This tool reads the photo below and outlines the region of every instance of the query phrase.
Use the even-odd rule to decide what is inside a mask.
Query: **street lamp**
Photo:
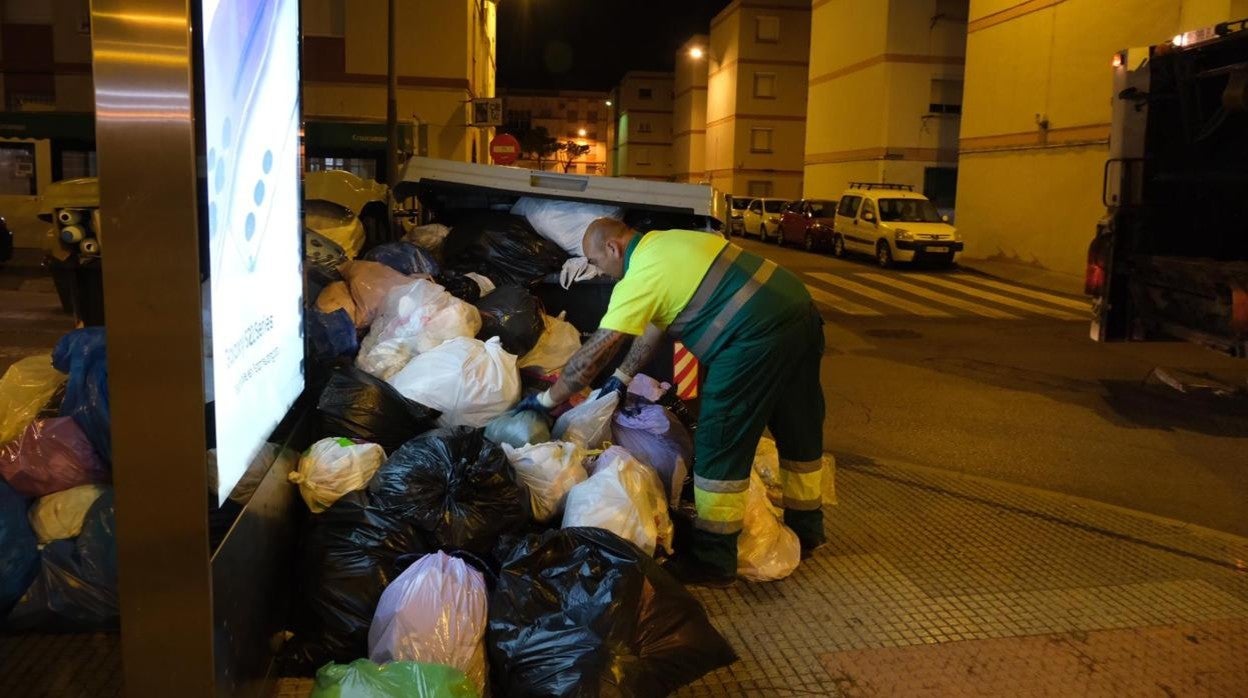
[[[578,130],[578,136],[583,138],[587,136],[587,130],[583,128],[582,128]]]
[[[605,100],[605,106],[609,107],[613,106],[613,102],[610,100]]]
[[[688,53],[690,57],[696,60],[704,58],[704,52],[702,48],[696,46],[691,48]]]

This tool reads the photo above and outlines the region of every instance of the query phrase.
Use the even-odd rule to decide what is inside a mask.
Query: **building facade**
[[[674,77],[673,73],[630,71],[624,75],[619,86],[611,94],[615,133],[612,175],[623,177],[669,181],[675,171],[673,152],[673,121]]]
[[[569,162],[562,152],[539,160],[533,153],[525,153],[517,165],[522,167],[582,174],[605,175],[610,172],[609,123],[609,93],[589,91],[552,91],[508,89],[498,91],[503,101],[505,124],[501,130],[519,135],[531,129],[543,127],[552,138],[562,143],[572,142],[589,146],[589,152]]]
[[[968,0],[815,0],[812,11],[803,195],[809,198],[836,198],[853,181],[911,184],[945,210],[954,208],[957,173],[957,154],[963,86]]]
[[[1108,156],[1112,95],[1111,59],[1117,50],[1161,43],[1177,34],[1248,15],[1246,0],[1062,0],[1039,3],[1016,0],[974,0],[970,3],[962,125],[959,146],[957,223],[965,238],[968,256],[1014,261],[1069,275],[1073,283],[1084,274],[1087,247],[1105,210],[1101,200],[1103,167]]]
[[[709,42],[709,35],[694,35],[676,52],[675,61],[673,116],[673,156],[674,172],[672,178],[675,182],[694,183],[706,182],[706,146],[707,70],[705,55]]]
[[[0,94],[3,110],[0,114],[0,216],[5,217],[19,247],[39,246],[48,226],[36,218],[39,194],[53,181],[95,175],[94,96],[91,61],[90,4],[76,0],[7,0],[0,4]]]
[[[761,0],[757,2],[733,1],[711,21],[708,45],[702,56],[707,63],[707,89],[704,179],[723,192],[741,196],[771,196],[797,199],[802,193],[811,12],[811,0]]]
[[[397,109],[404,154],[474,162],[488,162],[488,145],[495,129],[470,125],[472,99],[494,97],[496,56],[496,0],[400,0],[397,7],[398,41],[396,64],[398,75]],[[302,0],[303,44],[303,105],[305,124],[305,155],[308,169],[345,169],[363,177],[383,179],[386,170],[387,0]]]

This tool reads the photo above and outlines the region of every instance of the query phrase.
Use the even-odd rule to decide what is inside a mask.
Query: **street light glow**
[[[582,128],[578,130],[578,136],[582,137],[583,138],[587,136],[587,130],[583,128]]]
[[[702,48],[698,47],[694,47],[689,50],[689,54],[691,58],[696,59],[700,59],[704,56],[704,52]]]
[[[611,100],[606,100],[605,102],[605,106],[609,107],[613,106],[613,104]]]

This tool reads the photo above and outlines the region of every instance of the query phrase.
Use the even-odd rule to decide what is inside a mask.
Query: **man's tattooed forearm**
[[[635,376],[651,359],[663,336],[663,331],[653,325],[649,325],[644,333],[634,341],[628,353],[620,366],[620,370],[630,376]]]
[[[555,397],[564,399],[568,396],[585,388],[602,370],[612,359],[620,347],[627,340],[627,335],[610,330],[600,329],[587,339],[583,346],[569,361],[563,371],[560,381],[567,390],[567,395]]]

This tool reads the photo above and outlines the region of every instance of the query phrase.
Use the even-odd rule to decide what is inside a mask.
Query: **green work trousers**
[[[695,502],[698,514],[690,553],[699,561],[726,573],[735,573],[737,565],[737,539],[741,531],[752,464],[756,449],[765,428],[771,429],[780,457],[786,524],[795,531],[804,546],[814,546],[824,541],[822,510],[822,435],[825,406],[820,379],[820,367],[824,346],[822,320],[814,306],[763,336],[732,338],[708,364],[695,443]]]

